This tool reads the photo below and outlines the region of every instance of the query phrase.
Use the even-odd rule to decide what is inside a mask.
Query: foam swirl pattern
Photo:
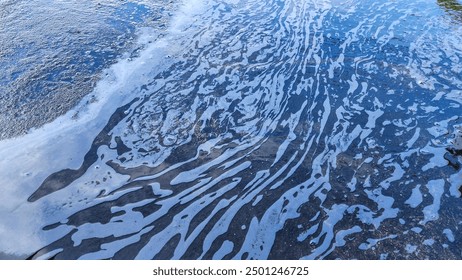
[[[395,259],[441,259],[462,257],[460,224],[462,220],[460,190],[462,184],[461,157],[447,151],[453,131],[461,124],[462,86],[462,29],[458,10],[448,10],[447,1],[432,1],[300,0],[219,1],[211,0],[198,2],[194,15],[187,19],[180,15],[167,36],[156,43],[167,42],[163,48],[146,49],[134,62],[145,66],[127,79],[129,85],[117,90],[124,100],[93,137],[77,161],[45,174],[29,194],[27,204],[36,206],[42,214],[34,258],[79,259]],[[148,59],[159,53],[163,56],[155,63]]]

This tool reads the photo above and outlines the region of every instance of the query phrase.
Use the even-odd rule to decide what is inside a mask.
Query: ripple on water
[[[20,207],[21,214],[38,208],[41,220],[33,223],[39,236],[33,246],[38,251],[32,258],[40,258],[53,251],[58,259],[74,258],[203,259],[219,258],[242,259],[385,259],[460,258],[461,250],[456,244],[460,202],[460,172],[445,159],[453,127],[460,123],[460,101],[453,93],[462,90],[458,67],[461,57],[460,26],[454,26],[443,9],[425,1],[332,1],[307,0],[301,1],[204,1],[182,5],[165,36],[154,42],[130,62],[123,62],[124,74],[115,79],[113,91],[121,104],[105,112],[108,121],[90,131],[85,147],[71,167],[59,154],[61,169],[40,171],[42,180],[28,189],[35,194],[29,206]],[[444,238],[449,241],[445,248],[436,243]],[[47,155],[46,148],[39,155]]]

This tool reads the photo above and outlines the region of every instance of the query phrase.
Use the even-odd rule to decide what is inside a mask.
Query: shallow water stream
[[[10,257],[73,259],[416,259],[462,259],[461,155],[449,152],[454,133],[462,123],[462,6],[458,1],[284,0],[204,0],[179,2],[164,29],[145,24],[146,18],[133,25],[133,37],[122,50],[137,50],[136,55],[122,54],[88,74],[98,78],[81,102],[47,124],[24,135],[0,141],[0,190],[3,194],[0,210],[0,251]],[[75,68],[89,69],[80,62],[69,62]],[[0,80],[10,86],[11,77]]]

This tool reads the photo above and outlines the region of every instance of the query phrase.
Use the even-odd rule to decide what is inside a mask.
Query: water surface
[[[460,224],[462,173],[460,156],[449,151],[454,133],[461,124],[462,84],[462,36],[460,3],[456,1],[282,0],[235,1],[205,0],[184,2],[174,14],[162,38],[149,31],[140,32],[136,44],[145,46],[135,58],[121,60],[106,70],[107,76],[99,81],[91,95],[65,115],[25,136],[0,142],[1,168],[0,188],[5,195],[0,206],[0,250],[11,255],[26,255],[32,258],[91,259],[460,259],[462,255]]]

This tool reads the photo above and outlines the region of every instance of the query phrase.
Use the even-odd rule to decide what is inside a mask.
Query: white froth
[[[425,224],[430,221],[434,221],[438,219],[439,217],[439,213],[441,202],[441,198],[444,192],[445,181],[444,179],[441,179],[437,180],[433,180],[428,182],[427,186],[428,192],[432,195],[433,199],[433,203],[432,204],[427,206],[423,209],[424,219],[424,220],[420,223]]]
[[[361,8],[357,2],[348,9],[328,1],[230,1],[197,0],[184,1],[165,37],[158,39],[147,30],[140,34],[140,43],[147,46],[136,59],[121,61],[107,70],[108,76],[100,81],[93,93],[70,113],[24,137],[0,142],[0,170],[5,170],[0,179],[0,188],[3,198],[0,208],[0,252],[29,254],[75,230],[70,237],[74,247],[94,238],[102,242],[100,250],[82,255],[81,259],[110,258],[124,248],[150,236],[136,258],[141,259],[155,258],[169,242],[177,242],[170,251],[172,258],[181,259],[198,241],[202,241],[200,259],[213,253],[213,259],[221,259],[235,251],[233,258],[264,259],[270,257],[278,235],[289,222],[298,219],[300,232],[292,238],[301,243],[310,241],[311,248],[302,253],[306,259],[325,258],[357,236],[364,237],[360,250],[381,248],[380,241],[391,238],[401,242],[401,235],[395,234],[373,239],[363,227],[386,233],[390,230],[389,224],[398,221],[408,237],[424,230],[413,226],[416,218],[408,216],[406,209],[423,210],[422,225],[438,221],[445,185],[441,170],[447,166],[445,146],[435,146],[436,140],[443,142],[457,118],[437,114],[440,102],[449,102],[452,107],[461,103],[460,91],[443,89],[434,98],[415,96],[419,88],[423,95],[440,88],[444,75],[440,72],[430,77],[430,66],[442,63],[426,44],[433,35],[427,31],[412,39],[401,38],[402,26],[415,6],[397,9],[395,17],[385,13],[393,3],[378,3],[365,8],[371,15],[355,18]],[[84,155],[115,109],[131,101],[135,97],[145,98],[146,102],[138,101],[126,111],[131,121],[119,125],[110,131],[112,142],[97,149],[98,158],[88,171],[67,187],[31,203],[26,200],[50,174],[66,168],[75,169],[82,165]],[[120,213],[108,222],[88,222],[78,226],[66,225],[66,219],[77,212],[140,190],[143,186],[151,187],[155,197],[112,208],[111,213]],[[175,149],[185,144],[194,145],[190,158],[171,162]],[[458,198],[462,179],[461,171],[449,176],[450,193]],[[132,149],[129,160],[123,161],[117,153],[117,135]],[[414,239],[400,248],[410,254],[419,253]],[[153,204],[159,209],[145,216],[134,209]],[[258,209],[258,216],[240,217],[242,209]],[[390,62],[398,54],[408,57],[407,64]],[[121,175],[106,163],[109,159],[121,165]],[[158,149],[147,156],[136,150],[146,147]],[[43,232],[41,226],[54,223],[64,224]],[[454,232],[445,228],[444,233],[450,242],[454,242]],[[346,214],[355,215],[354,224],[345,224]],[[457,41],[447,38],[436,38],[448,46]],[[240,233],[229,232],[239,218]],[[430,177],[425,186],[416,170]],[[432,198],[430,202],[422,196],[426,186]],[[445,53],[452,59],[459,57],[455,46],[455,51]],[[352,25],[331,27],[335,20]],[[132,176],[122,174],[132,168],[139,172]],[[243,234],[235,239],[226,239],[226,234]],[[198,58],[186,66],[182,58]],[[384,55],[386,61],[378,61],[373,53]],[[58,249],[41,256],[45,258],[62,251]],[[307,218],[303,210],[306,205],[312,210]],[[434,240],[424,240],[423,245],[433,245]],[[324,47],[331,43],[333,55]],[[402,193],[409,196],[402,206]],[[453,61],[451,70],[461,70]],[[385,78],[380,85],[373,77]],[[387,89],[402,81],[395,90]],[[387,258],[390,252],[380,254],[381,258]],[[166,78],[154,79],[161,72]],[[453,87],[461,82],[454,77]],[[429,22],[423,29],[434,28]],[[225,6],[230,12],[220,12]],[[98,101],[86,104],[91,98]],[[141,84],[149,90],[140,90]]]
[[[413,208],[415,208],[421,204],[423,200],[423,196],[421,191],[420,189],[420,185],[417,185],[416,187],[412,189],[412,191],[411,195],[408,200],[405,201],[405,203],[409,205]]]
[[[446,239],[447,238],[449,242],[454,242],[455,240],[454,234],[452,230],[450,229],[446,229],[442,231],[444,232],[443,233],[446,235]]]
[[[460,188],[461,188],[462,184],[462,170],[460,170],[460,171],[450,176],[449,180],[448,180],[450,184],[450,194],[454,197],[459,198],[462,196]]]
[[[415,245],[407,244],[405,248],[406,252],[409,254],[415,253],[416,252],[418,247]]]
[[[171,48],[167,49],[167,41],[173,38],[167,38],[156,40],[156,36],[151,30],[143,29],[139,36],[139,44],[143,45],[149,41],[155,41],[143,50],[137,58],[130,60],[123,59],[106,70],[107,76],[98,83],[94,91],[87,97],[74,109],[52,122],[34,130],[22,137],[0,141],[0,169],[5,171],[0,178],[0,187],[4,200],[0,209],[0,213],[4,218],[1,225],[14,230],[0,230],[0,251],[30,254],[46,244],[47,240],[41,239],[40,227],[49,220],[41,214],[44,210],[42,205],[49,204],[58,204],[61,199],[43,198],[40,203],[33,203],[25,204],[28,198],[49,174],[67,168],[78,168],[82,163],[82,155],[87,152],[95,136],[106,124],[113,109],[121,106],[134,98],[132,94],[138,89],[139,85],[148,82],[146,73],[153,75],[151,65],[159,65],[155,70],[159,72],[169,62],[164,61],[167,52],[172,52]],[[20,241],[13,245],[6,240],[16,239]],[[26,233],[23,238],[18,238],[18,233]],[[20,176],[20,174],[29,174],[34,176]],[[94,193],[88,199],[95,199]]]
[[[218,259],[223,259],[227,254],[231,253],[234,247],[234,243],[228,240],[225,240],[219,250],[214,254],[213,259],[220,260]]]
[[[363,243],[359,245],[358,249],[363,250],[367,250],[372,249],[380,242],[384,240],[390,239],[394,239],[398,236],[393,234],[392,235],[386,236],[382,238],[375,239],[371,238],[368,238],[366,243]]]
[[[427,239],[423,241],[423,244],[427,246],[431,246],[435,244],[435,240],[433,239]]]

